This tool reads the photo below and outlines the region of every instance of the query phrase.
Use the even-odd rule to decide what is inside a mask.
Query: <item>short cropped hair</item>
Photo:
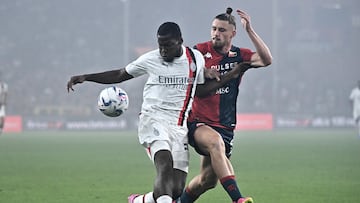
[[[181,31],[179,25],[173,22],[166,22],[162,24],[161,24],[159,28],[158,27],[157,35],[160,36],[169,36],[169,37],[177,39],[181,39],[182,37]]]
[[[235,17],[232,15],[231,14],[233,10],[233,9],[229,7],[226,9],[226,13],[223,13],[216,16],[215,19],[222,20],[222,21],[226,21],[230,24],[234,25],[236,29],[236,24]]]

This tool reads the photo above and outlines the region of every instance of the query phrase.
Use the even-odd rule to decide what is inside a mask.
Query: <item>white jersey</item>
[[[0,82],[0,117],[6,116],[5,115],[5,106],[6,98],[8,90],[8,87],[6,83]]]
[[[8,87],[6,83],[0,82],[0,104],[4,104],[6,102],[5,99],[6,101],[6,96],[8,91]]]
[[[351,91],[350,97],[350,101],[351,99],[353,102],[353,113],[354,119],[355,119],[360,116],[360,88],[357,87],[355,88]]]
[[[191,58],[187,51],[186,47],[182,46],[183,52],[182,56],[175,58],[173,62],[165,62],[162,58],[158,49],[149,52],[141,56],[136,60],[125,67],[127,73],[135,77],[148,74],[148,78],[143,90],[143,102],[141,110],[141,114],[147,114],[153,117],[156,117],[173,124],[180,125],[184,125],[184,120],[186,119],[191,106],[197,84],[202,84],[205,82],[204,75],[204,67],[205,63],[202,55],[198,50],[191,49],[194,53],[197,66],[193,63]]]

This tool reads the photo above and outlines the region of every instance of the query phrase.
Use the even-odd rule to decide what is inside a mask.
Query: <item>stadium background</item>
[[[360,77],[360,70],[357,62],[360,31],[360,2],[356,0],[315,0],[293,1],[280,0],[264,1],[216,1],[212,2],[204,0],[191,1],[187,0],[171,2],[160,0],[150,2],[138,0],[116,0],[98,1],[94,0],[60,1],[32,0],[1,0],[0,5],[0,78],[9,84],[9,93],[7,109],[8,118],[6,124],[7,129],[16,131],[21,123],[20,128],[26,130],[63,129],[135,129],[142,96],[142,88],[145,78],[140,78],[120,84],[130,95],[130,108],[125,115],[117,119],[105,118],[96,108],[96,98],[99,92],[106,85],[88,84],[75,86],[75,93],[67,94],[66,83],[71,75],[112,69],[122,67],[145,51],[156,48],[155,32],[159,24],[165,21],[175,21],[181,25],[186,45],[192,46],[197,42],[205,41],[209,39],[211,21],[215,15],[224,12],[227,6],[244,9],[250,14],[253,27],[269,46],[274,56],[274,62],[269,68],[248,71],[244,77],[240,91],[238,106],[239,117],[243,118],[240,127],[269,129],[276,128],[351,127],[353,123],[351,116],[351,108],[348,98],[350,91]],[[239,46],[254,49],[246,34],[238,24],[238,33],[234,43]]]

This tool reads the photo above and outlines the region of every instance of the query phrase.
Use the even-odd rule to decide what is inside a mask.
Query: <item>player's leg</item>
[[[165,141],[156,141],[151,144],[147,151],[155,166],[156,172],[156,176],[153,191],[145,194],[134,194],[128,197],[128,203],[148,203],[163,202],[172,201],[173,179],[173,160],[169,144]]]
[[[151,150],[156,151],[154,158],[154,163],[156,167],[157,175],[156,180],[154,186],[154,197],[157,203],[168,202],[171,196],[171,201],[178,198],[181,194],[185,185],[188,171],[189,161],[189,153],[187,143],[187,135],[186,137],[187,130],[186,128],[174,126],[171,130],[171,132],[169,136],[171,144],[171,152],[170,149],[170,144],[165,141],[156,141],[152,146]]]
[[[225,148],[225,144],[220,134],[212,128],[211,127],[206,125],[202,125],[197,128],[195,132],[194,137],[196,143],[199,149],[204,155],[209,156],[210,156],[211,161],[211,165],[214,171],[219,178],[225,177],[231,175],[232,175],[232,171],[228,168],[228,158],[226,157]]]
[[[210,155],[210,160],[211,166],[214,172],[225,190],[229,195],[233,201],[237,202],[236,201],[243,197],[240,192],[239,188],[236,181],[233,169],[231,163],[227,157],[226,154],[226,147],[223,138],[219,133],[212,128],[205,125],[201,125],[195,130],[194,137],[195,143],[197,144],[198,150],[202,152],[206,155]],[[221,132],[226,139],[232,140],[233,136],[233,131],[224,131]],[[192,192],[190,187],[188,188],[189,192]],[[207,185],[206,183],[202,183],[202,185]]]
[[[145,194],[133,194],[128,197],[128,203],[152,203],[159,202],[157,203],[166,202],[172,202],[172,194],[173,180],[173,176],[172,159],[170,151],[165,150],[161,150],[155,153],[154,159],[154,163],[156,170],[157,175],[156,176],[153,191]]]
[[[355,122],[357,126],[358,131],[358,135],[360,138],[360,116],[358,116],[355,120]]]
[[[140,116],[138,134],[140,143],[144,146],[149,157],[152,161],[156,169],[156,176],[153,191],[143,195],[133,194],[128,197],[128,203],[155,203],[172,202],[173,172],[173,158],[172,158],[170,142],[168,135],[168,126],[167,126],[157,118],[152,115],[141,114]]]
[[[187,172],[181,171],[183,170],[175,169],[174,170],[173,177],[174,183],[173,192],[172,190],[173,195],[173,199],[178,199],[181,195],[185,186],[186,182]]]
[[[212,128],[208,126],[204,125],[199,127],[195,132],[195,136],[194,137],[200,149],[201,150],[209,153],[211,160],[211,165],[220,182],[225,190],[229,195],[233,201],[236,201],[242,197],[238,186],[235,177],[232,166],[229,160],[226,156],[226,152],[225,145],[224,141],[220,134]],[[231,140],[233,136],[231,133]]]
[[[5,117],[5,106],[0,104],[0,136],[2,132],[4,127]]]
[[[173,171],[173,160],[171,152],[168,150],[161,150],[157,152],[156,153],[154,159],[155,169],[156,167],[156,175],[153,192],[154,198],[154,200],[155,198],[157,203],[167,202],[171,203],[173,199],[173,194],[172,194],[174,186]]]
[[[222,185],[225,190],[229,195],[232,199],[234,203],[252,203],[253,201],[251,197],[244,197],[241,195],[239,187],[238,188],[237,182],[235,178],[235,175],[230,175],[230,176],[219,179]],[[229,159],[228,160],[228,164],[227,164],[230,171],[232,171],[232,174],[235,174],[233,168],[233,167]]]
[[[177,198],[181,194],[186,182],[189,163],[189,154],[187,142],[187,127],[171,126],[167,126],[160,122],[152,121],[157,119],[149,118],[142,116],[139,125],[139,134],[143,135],[147,135],[145,140],[140,135],[140,140],[144,140],[143,145],[147,147],[146,150],[150,158],[153,162],[155,166],[157,174],[155,181],[153,192],[148,193],[144,195],[133,195],[128,198],[128,203],[159,203],[172,202],[172,198]],[[149,139],[147,132],[153,133],[154,130],[159,133],[154,137]],[[148,125],[149,122],[153,125]],[[145,143],[152,143],[150,144],[144,144]]]
[[[211,165],[211,160],[209,156],[201,156],[200,174],[196,176],[190,181],[188,185],[183,192],[180,198],[179,202],[184,203],[192,203],[196,201],[200,196],[200,195],[213,188],[217,185],[218,179]]]
[[[172,169],[174,170],[173,179],[174,179],[173,198],[175,199],[179,198],[182,193],[183,189],[185,186],[186,181],[187,173],[181,170],[177,169]],[[129,197],[129,203],[155,203],[155,200],[153,192],[149,192],[147,193],[142,195],[138,194],[134,194],[130,196]]]
[[[4,116],[0,116],[0,135],[1,135],[3,130],[4,124],[4,119],[5,121]]]
[[[184,188],[186,183],[186,179],[189,167],[189,151],[188,146],[187,127],[177,126],[173,126],[172,130],[171,128],[172,134],[171,132],[170,138],[172,145],[172,152],[174,167],[173,165],[174,170],[173,177],[174,181],[173,194],[173,199],[176,199],[180,197]]]

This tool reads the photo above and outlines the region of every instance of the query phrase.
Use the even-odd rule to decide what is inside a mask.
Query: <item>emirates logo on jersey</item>
[[[212,58],[212,56],[210,52],[208,52],[203,56],[206,58]]]

